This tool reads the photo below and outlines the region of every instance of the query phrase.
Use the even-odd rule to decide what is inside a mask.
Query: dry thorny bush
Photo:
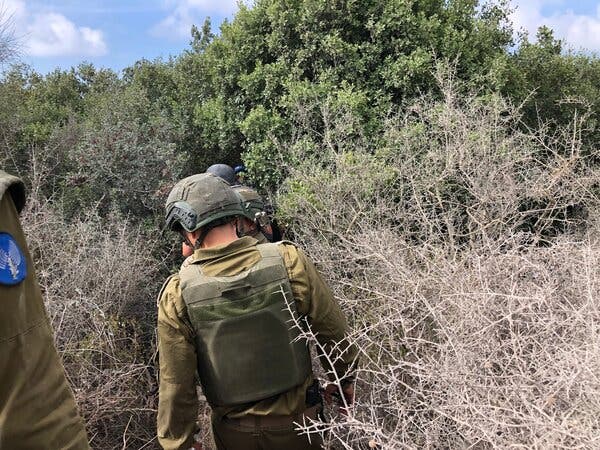
[[[91,446],[98,449],[121,448],[147,448],[155,443],[155,382],[151,367],[155,305],[152,300],[157,292],[157,263],[151,254],[156,243],[138,228],[121,219],[103,220],[92,213],[67,223],[55,207],[36,198],[35,190],[28,200],[28,207],[22,217],[51,322],[54,328],[57,346],[65,365],[66,372],[88,430]]]
[[[579,134],[585,132],[585,117],[575,120],[570,130],[522,132],[517,112],[496,99],[460,98],[447,88],[444,102],[418,102],[404,114],[390,115],[382,139],[374,143],[361,138],[352,114],[317,104],[328,127],[316,152],[302,153],[306,140],[299,122],[297,142],[285,147],[297,162],[279,199],[281,218],[287,218],[293,236],[317,262],[349,318],[352,339],[360,349],[356,404],[344,415],[330,408],[327,422],[306,424],[305,432],[323,431],[329,448],[591,448],[600,446],[600,351],[597,347],[600,317],[596,300],[600,275],[600,244],[593,237],[600,229],[596,193],[599,177],[590,161],[598,156],[580,145]],[[54,206],[36,200],[35,191],[23,218],[60,350],[95,448],[147,448],[155,446],[154,380],[149,371],[151,342],[144,328],[155,326],[153,302],[160,283],[152,250],[156,242],[121,219],[101,220],[92,214],[66,224]],[[206,407],[201,419],[208,440],[208,415]]]
[[[570,129],[549,133],[545,126],[536,131],[521,131],[517,112],[497,99],[486,102],[467,97],[459,102],[448,88],[444,102],[418,102],[407,114],[390,119],[383,145],[376,149],[357,138],[353,147],[323,144],[320,154],[296,154],[293,160],[306,162],[292,169],[280,201],[282,212],[291,224],[294,237],[314,257],[351,320],[352,337],[360,349],[356,404],[347,415],[334,413],[328,422],[305,424],[304,431],[324,430],[333,448],[597,448],[600,444],[600,351],[598,347],[600,315],[597,299],[600,286],[600,243],[595,239],[598,202],[595,192],[600,178],[588,161],[598,155],[582,148],[579,139],[586,118],[575,119]],[[329,120],[338,136],[352,123],[352,117],[339,110]],[[333,113],[322,105],[323,115]]]

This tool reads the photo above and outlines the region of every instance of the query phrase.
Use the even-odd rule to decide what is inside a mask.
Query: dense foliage
[[[582,316],[597,314],[590,302],[599,275],[590,231],[597,230],[600,61],[595,55],[572,52],[546,28],[539,29],[536,42],[523,35],[515,42],[505,2],[480,3],[476,0],[258,0],[244,7],[216,33],[209,21],[191,30],[190,49],[167,60],[137,61],[120,74],[87,63],[43,75],[20,63],[8,67],[0,80],[0,168],[21,176],[28,184],[30,199],[24,218],[61,352],[96,448],[151,448],[155,410],[154,298],[164,277],[179,265],[174,242],[160,234],[162,203],[174,181],[217,162],[248,165],[251,180],[279,204],[279,220],[319,263],[353,323],[353,335],[370,365],[360,375],[357,408],[351,417],[335,417],[330,426],[330,440],[352,447],[504,447],[517,443],[527,447],[586,446],[597,429],[597,408],[574,408],[576,402],[599,395],[591,379],[568,372],[570,367],[598,367],[597,354],[586,350],[597,332]],[[569,354],[556,378],[548,355]],[[587,263],[583,275],[568,254]],[[513,391],[525,385],[528,390],[519,397]]]
[[[116,203],[124,212],[142,216],[150,214],[151,205],[140,197],[125,205],[121,193],[131,188],[146,198],[151,190],[161,190],[157,185],[122,186],[118,179],[107,180],[111,191],[103,196],[77,185],[89,179],[93,186],[92,167],[130,176],[137,172],[166,173],[166,178],[199,171],[216,161],[234,164],[243,158],[261,188],[277,188],[285,172],[285,164],[292,163],[276,144],[290,141],[300,124],[312,130],[303,145],[311,147],[328,138],[323,116],[335,116],[340,111],[353,112],[355,134],[378,140],[387,115],[404,109],[414,99],[426,94],[441,96],[435,73],[440,64],[449,66],[466,91],[477,90],[481,97],[498,92],[522,107],[524,122],[528,127],[565,125],[577,114],[596,113],[600,81],[598,61],[594,56],[570,53],[548,28],[540,28],[535,45],[525,35],[514,45],[507,4],[462,0],[325,1],[259,0],[251,7],[242,6],[232,22],[223,24],[217,36],[211,30],[210,21],[192,29],[191,49],[167,61],[138,61],[120,75],[85,64],[70,70],[41,75],[24,66],[14,66],[5,73],[0,88],[4,104],[0,111],[3,161],[10,170],[26,174],[32,148],[43,149],[44,157],[57,159],[51,183],[60,183],[62,191],[75,189],[82,202]],[[592,146],[596,136],[594,117],[585,138]],[[92,154],[113,153],[105,166]],[[157,158],[167,162],[171,168],[157,166]],[[81,154],[93,150],[88,161],[82,161]],[[118,163],[119,158],[129,159],[127,164]],[[319,105],[306,110],[304,104]],[[57,192],[53,184],[46,192]]]

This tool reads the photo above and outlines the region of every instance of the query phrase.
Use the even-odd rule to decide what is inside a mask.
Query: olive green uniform
[[[158,300],[158,325],[160,368],[158,427],[159,440],[164,449],[190,449],[195,430],[198,407],[196,388],[197,360],[193,328],[188,317],[181,291],[179,275],[173,275],[165,285]],[[357,353],[356,348],[343,343],[347,327],[346,320],[328,288],[314,266],[301,250],[290,243],[282,242],[277,246],[286,267],[298,312],[309,318],[312,328],[317,334],[319,341],[327,351],[333,351],[334,347],[346,349],[337,360],[335,370],[339,376],[344,376],[355,360]],[[252,442],[235,441],[235,421],[245,417],[278,416],[292,416],[302,414],[306,409],[306,389],[312,382],[312,374],[302,384],[283,393],[255,403],[232,407],[213,407],[213,430],[218,448],[252,448]],[[254,266],[261,258],[256,239],[244,237],[225,246],[196,250],[193,256],[194,260],[201,264],[203,273],[208,276],[233,276]],[[264,431],[254,438],[270,448],[311,448],[305,437],[299,438],[293,430],[293,426],[284,429]],[[327,369],[331,369],[326,359],[322,357],[321,362]]]
[[[25,200],[23,185],[18,179],[0,171],[0,233],[17,244],[19,251],[14,250],[13,255],[19,258],[23,255],[26,276],[15,285],[0,284],[0,304],[2,308],[0,316],[0,450],[36,449],[43,450],[67,449],[72,450],[89,449],[83,422],[78,414],[73,395],[67,383],[61,362],[57,353],[32,262],[18,217],[18,212],[23,207]],[[4,261],[3,267],[7,267],[7,252],[3,249],[5,255],[0,255],[0,261]],[[18,272],[13,263],[13,271],[17,281]]]

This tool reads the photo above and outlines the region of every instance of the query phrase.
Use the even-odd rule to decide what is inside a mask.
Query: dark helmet
[[[235,175],[238,175],[239,173],[246,172],[246,168],[245,165],[242,164],[240,165],[235,166],[234,171]]]
[[[190,233],[218,219],[231,216],[244,216],[245,212],[238,195],[224,180],[209,173],[203,173],[190,176],[178,182],[171,191],[167,199],[165,221],[168,228],[175,231],[182,228]]]
[[[232,167],[226,164],[214,164],[209,167],[206,172],[214,175],[224,180],[231,185],[235,184],[235,177],[236,173]]]

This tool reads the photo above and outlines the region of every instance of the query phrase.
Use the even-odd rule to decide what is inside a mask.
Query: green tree
[[[587,128],[582,136],[589,146],[594,146],[598,141],[598,133],[595,126],[595,121],[600,111],[600,60],[593,55],[565,50],[565,42],[555,39],[552,29],[543,26],[538,30],[536,43],[532,43],[524,36],[517,51],[510,57],[510,64],[506,68],[502,92],[518,104],[523,104],[524,121],[529,127],[537,128],[540,123],[553,128],[571,123],[576,113],[580,116],[590,114],[592,120],[585,122],[581,125]]]
[[[176,66],[182,111],[192,129],[185,145],[199,167],[217,159],[233,163],[245,151],[246,161],[263,184],[276,183],[279,175],[268,161],[273,159],[273,142],[290,135],[298,104],[309,98],[338,104],[343,108],[357,108],[361,118],[357,131],[375,136],[380,126],[379,118],[393,106],[401,105],[411,98],[436,89],[433,73],[438,60],[454,61],[458,77],[479,85],[489,74],[497,60],[505,56],[507,47],[511,42],[511,31],[506,20],[507,9],[502,5],[480,6],[476,0],[371,0],[362,2],[351,0],[259,0],[250,8],[242,5],[232,22],[222,24],[220,36],[209,39],[207,30],[194,33],[193,50],[179,57]],[[316,113],[310,125],[317,139],[325,126]]]
[[[25,65],[16,65],[7,72],[0,84],[0,124],[2,140],[0,144],[0,164],[8,170],[21,175],[31,185],[35,183],[40,194],[62,203],[69,217],[96,208],[103,214],[113,211],[129,216],[134,221],[152,217],[162,200],[162,186],[180,176],[183,159],[176,150],[181,140],[177,122],[172,119],[173,100],[169,86],[174,86],[171,69],[165,63],[141,61],[128,71],[122,80],[111,70],[97,69],[87,62],[67,71],[57,70],[43,77]]]
[[[192,39],[190,43],[193,50],[197,52],[203,52],[214,38],[215,36],[212,30],[210,18],[206,18],[200,30],[196,25],[192,25],[191,29],[191,33]]]

